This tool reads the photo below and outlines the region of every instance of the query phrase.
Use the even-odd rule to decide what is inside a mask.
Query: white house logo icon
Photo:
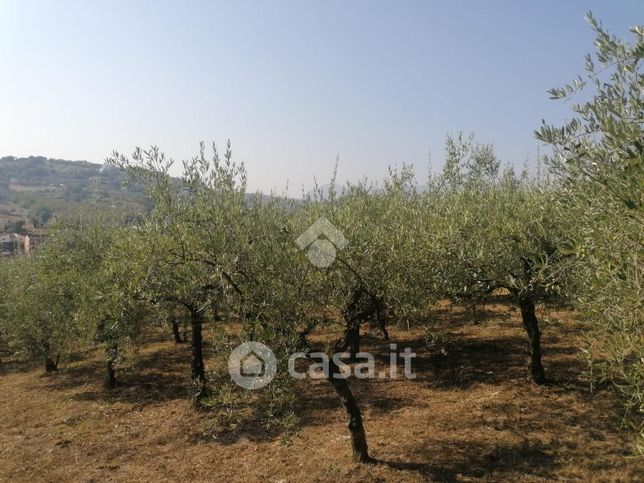
[[[248,342],[240,345],[234,349],[229,357],[228,364],[229,373],[234,382],[243,388],[251,390],[263,388],[271,382],[277,371],[277,361],[275,356],[271,349],[265,345],[257,342]]]
[[[240,362],[240,373],[245,377],[262,377],[265,373],[265,365],[264,361],[257,356],[254,352],[249,352]]]
[[[301,250],[308,248],[307,254],[310,261],[319,268],[326,269],[332,264],[337,255],[337,250],[343,250],[348,244],[348,240],[344,237],[343,233],[324,217],[321,217],[296,239],[296,243]],[[323,234],[325,238],[320,238]]]

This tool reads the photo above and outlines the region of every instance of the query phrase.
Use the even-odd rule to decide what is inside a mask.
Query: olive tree
[[[596,35],[594,56],[586,55],[586,73],[571,84],[549,91],[553,99],[568,99],[583,95],[582,102],[573,105],[575,117],[562,127],[543,125],[536,133],[537,137],[553,148],[548,160],[561,185],[559,203],[574,222],[569,233],[570,251],[577,259],[570,289],[570,298],[577,303],[589,325],[585,350],[589,361],[592,375],[596,380],[611,382],[624,397],[627,417],[643,432],[642,416],[644,409],[644,330],[642,281],[644,277],[643,243],[644,201],[642,190],[644,183],[644,76],[642,70],[642,59],[644,55],[644,25],[631,28],[634,42],[630,43],[611,35],[589,14],[587,18]]]
[[[86,336],[90,341],[100,343],[104,348],[106,365],[105,384],[109,389],[117,386],[117,366],[123,355],[123,349],[127,344],[136,343],[146,322],[151,321],[155,313],[144,292],[145,270],[146,266],[144,244],[145,240],[139,235],[136,227],[111,226],[103,231],[109,239],[109,244],[105,244],[105,248],[100,257],[100,264],[93,274],[92,281],[81,288],[82,303],[78,307],[76,316],[82,320]]]
[[[248,233],[240,229],[247,211],[245,200],[246,175],[244,167],[232,161],[232,153],[229,142],[222,159],[214,144],[210,158],[206,156],[203,143],[198,156],[183,162],[183,173],[180,179],[172,178],[169,173],[173,161],[168,159],[155,147],[145,151],[137,148],[130,159],[116,152],[108,161],[128,171],[134,177],[142,182],[154,203],[154,209],[139,228],[145,244],[147,265],[144,291],[147,299],[153,303],[166,302],[182,306],[190,315],[192,359],[191,375],[197,389],[194,403],[199,404],[208,394],[203,351],[203,324],[208,316],[214,316],[229,297],[239,295],[239,288],[235,279],[240,276],[237,269],[238,262],[251,244],[242,237]]]
[[[556,215],[556,206],[550,202],[551,192],[545,181],[531,179],[524,173],[518,177],[510,167],[500,171],[491,146],[475,145],[459,136],[448,138],[446,167],[442,175],[433,180],[427,195],[427,224],[434,231],[428,237],[425,263],[433,264],[434,290],[456,300],[484,300],[496,287],[508,290],[513,301],[520,310],[524,328],[528,337],[529,371],[533,380],[539,384],[547,381],[541,359],[541,333],[536,313],[536,303],[557,296],[570,263],[561,249],[563,240],[561,219]]]
[[[340,191],[335,190],[335,176],[327,194],[318,189],[313,196],[307,197],[290,217],[292,237],[299,243],[292,259],[300,261],[294,265],[304,277],[291,277],[284,280],[296,280],[298,288],[313,304],[299,314],[306,330],[318,324],[324,324],[328,327],[339,323],[343,328],[342,336],[329,347],[335,353],[346,353],[354,361],[359,351],[361,328],[370,322],[381,332],[384,340],[389,338],[387,327],[395,315],[401,316],[420,304],[413,296],[415,285],[407,280],[411,272],[407,269],[415,253],[414,241],[410,236],[410,220],[414,219],[418,205],[413,174],[410,167],[405,166],[400,170],[393,170],[380,186],[366,181],[356,184],[348,184]],[[330,356],[327,378],[346,412],[354,459],[363,462],[373,461],[369,454],[366,433],[359,405],[346,378],[340,374],[340,369]],[[312,231],[315,242],[308,234]]]
[[[83,337],[83,321],[75,315],[82,301],[80,295],[84,287],[93,282],[93,276],[98,268],[101,256],[106,247],[103,243],[106,239],[99,235],[99,224],[68,220],[60,223],[53,231],[40,249],[30,256],[17,257],[7,262],[9,283],[5,319],[7,336],[14,347],[32,357],[43,360],[47,372],[56,371],[62,353]]]

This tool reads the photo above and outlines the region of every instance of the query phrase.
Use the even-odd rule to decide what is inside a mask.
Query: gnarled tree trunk
[[[203,342],[202,335],[203,315],[197,310],[190,307],[191,321],[191,347],[192,351],[191,372],[192,379],[197,389],[194,399],[194,405],[199,408],[203,400],[207,395],[207,388],[205,374],[205,367],[203,359]]]
[[[60,352],[58,352],[55,359],[51,356],[51,348],[50,344],[48,340],[42,342],[43,351],[45,355],[44,358],[45,369],[47,373],[51,373],[57,371],[60,354]]]
[[[116,363],[118,355],[118,347],[113,345],[114,346],[107,346],[105,350],[106,352],[106,375],[105,384],[107,388],[111,389],[115,388],[117,384],[116,373]]]
[[[361,412],[359,408],[347,381],[331,356],[329,359],[329,369],[327,377],[340,399],[341,404],[347,415],[347,426],[349,430],[352,445],[353,457],[356,462],[361,462],[365,463],[373,461],[368,452],[368,447]],[[343,353],[352,343],[345,330],[345,336],[336,343],[335,349],[337,353]]]
[[[59,355],[59,353],[54,360],[50,355],[46,355],[45,358],[45,369],[47,373],[51,373],[57,371],[58,367]]]
[[[386,342],[389,338],[389,334],[386,327],[388,318],[385,303],[383,297],[377,295],[365,289],[364,285],[359,285],[353,289],[350,297],[343,312],[343,316],[346,323],[344,337],[350,352],[351,359],[355,361],[360,345],[360,331],[361,323],[373,320],[381,331]]]
[[[527,297],[519,300],[519,305],[521,312],[523,324],[528,336],[529,362],[529,371],[534,382],[538,384],[542,384],[546,382],[544,369],[542,364],[541,343],[541,335],[539,327],[539,322],[536,316],[535,304],[533,300]]]
[[[342,406],[346,412],[348,420],[347,424],[350,434],[354,461],[364,463],[373,461],[368,452],[368,447],[361,412],[354,397],[347,381],[341,374],[337,366],[330,357],[329,364],[329,371],[328,378],[340,400]]]
[[[529,292],[519,293],[515,293],[521,313],[524,327],[528,336],[529,364],[529,371],[534,382],[538,384],[542,384],[546,382],[545,374],[541,359],[541,335],[539,327],[539,322],[536,316],[536,312],[534,298]],[[525,284],[528,285],[532,282],[534,262],[530,258],[522,257]]]
[[[351,360],[356,360],[357,354],[360,350],[360,320],[354,320],[349,323],[345,329],[345,339],[347,344],[349,348]]]
[[[175,343],[180,344],[184,342],[184,341],[181,337],[181,336],[179,328],[179,323],[177,319],[173,318],[171,321],[171,325],[174,341]]]
[[[375,314],[376,321],[383,335],[384,340],[387,341],[389,340],[389,334],[387,329],[388,317],[387,313],[387,309],[381,297],[376,301]]]

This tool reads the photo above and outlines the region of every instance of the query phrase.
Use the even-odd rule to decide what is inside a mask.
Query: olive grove
[[[248,192],[245,166],[234,161],[229,141],[222,152],[201,145],[198,155],[183,162],[181,176],[171,177],[172,162],[156,147],[136,150],[130,157],[115,152],[108,160],[144,187],[154,206],[145,216],[120,223],[97,220],[60,220],[41,248],[31,255],[0,260],[0,339],[17,354],[44,365],[47,372],[54,372],[69,353],[81,348],[99,350],[105,360],[106,390],[117,388],[128,348],[142,343],[152,331],[162,331],[176,342],[189,342],[190,374],[185,374],[195,408],[231,415],[237,407],[251,407],[265,425],[295,427],[300,383],[285,375],[284,365],[293,352],[347,353],[347,361],[355,363],[364,333],[372,328],[386,347],[392,325],[400,329],[416,324],[443,300],[475,307],[502,290],[519,312],[527,341],[528,366],[525,384],[549,382],[547,357],[542,358],[541,327],[537,309],[543,302],[575,306],[585,327],[580,351],[589,362],[589,381],[611,383],[624,396],[626,420],[641,432],[644,407],[643,247],[642,242],[644,167],[644,78],[640,69],[644,48],[644,27],[634,27],[635,43],[629,44],[609,35],[590,17],[597,36],[597,65],[587,56],[587,78],[551,92],[554,98],[572,97],[579,90],[592,89],[591,97],[573,108],[577,116],[561,129],[543,124],[536,136],[554,149],[546,158],[550,173],[533,175],[502,164],[489,144],[477,144],[473,137],[457,133],[446,138],[444,167],[440,173],[430,175],[423,190],[410,165],[391,169],[385,179],[337,186],[334,175],[329,192],[319,189],[299,200]],[[229,381],[224,365],[208,361],[227,358],[227,349],[246,341],[262,342],[274,350],[281,371],[264,390],[261,406]],[[354,460],[374,462],[367,443],[368,428],[350,380],[340,377],[340,367],[331,359],[327,380],[345,411]],[[335,229],[340,234],[308,233],[318,226]],[[190,327],[182,338],[179,327]]]

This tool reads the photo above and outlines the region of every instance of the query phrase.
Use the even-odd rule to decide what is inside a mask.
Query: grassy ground
[[[332,390],[325,381],[308,381],[302,388],[301,429],[287,445],[281,437],[254,429],[216,436],[210,429],[211,414],[190,409],[187,384],[189,348],[158,339],[142,347],[133,370],[122,373],[121,386],[111,393],[102,388],[103,365],[99,353],[69,363],[57,374],[45,376],[40,368],[0,365],[0,481],[271,481],[275,482],[352,480],[357,481],[532,481],[555,480],[601,481],[635,481],[644,474],[644,461],[629,455],[630,435],[615,429],[615,401],[607,390],[591,396],[578,374],[582,368],[575,356],[574,341],[579,328],[574,322],[544,324],[545,367],[553,382],[541,387],[528,383],[525,376],[525,338],[516,315],[503,306],[493,305],[479,315],[480,323],[474,324],[462,309],[443,310],[436,314],[448,334],[443,350],[427,351],[420,330],[391,330],[391,336],[400,348],[410,345],[419,355],[413,365],[417,379],[353,381],[352,386],[363,411],[371,453],[379,461],[373,465],[352,464],[344,415]],[[375,335],[365,337],[363,350],[373,351],[381,362],[388,359],[388,346]],[[549,316],[567,319],[561,313]]]

